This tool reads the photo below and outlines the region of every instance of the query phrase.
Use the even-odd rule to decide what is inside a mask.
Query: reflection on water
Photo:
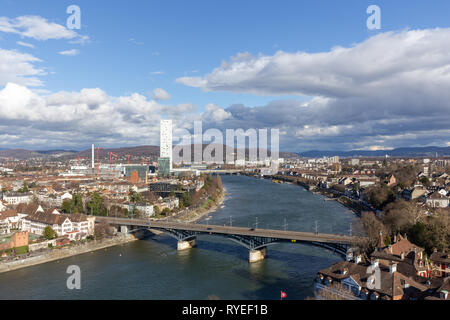
[[[146,240],[138,241],[54,262],[14,271],[0,275],[0,299],[206,299],[210,298],[229,299],[279,299],[280,289],[288,293],[288,299],[302,299],[312,295],[312,282],[317,271],[341,259],[324,249],[299,244],[277,244],[268,247],[268,259],[252,264],[248,263],[248,250],[232,241],[216,236],[202,235],[197,238],[197,247],[191,250],[176,252],[176,240],[164,235],[156,235]],[[317,220],[319,232],[347,233],[354,215],[335,201],[324,201],[322,196],[312,194],[295,185],[275,184],[269,181],[241,176],[222,176],[223,183],[229,194],[223,207],[200,222],[220,225],[229,224],[231,216],[233,226],[253,226],[258,220],[258,228],[283,229],[286,220],[288,230],[313,231]],[[66,289],[67,267],[74,264],[80,266],[82,275],[81,290],[70,290]]]

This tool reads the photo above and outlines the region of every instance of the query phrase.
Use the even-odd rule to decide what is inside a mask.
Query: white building
[[[69,214],[71,215],[62,214],[56,209],[51,209],[44,212],[39,211],[34,214],[23,218],[22,227],[22,231],[26,231],[38,235],[42,235],[45,228],[49,226],[60,236],[68,236],[70,240],[76,240],[83,239],[90,235],[94,234],[95,216],[88,216],[80,214]]]
[[[124,204],[123,207],[125,208],[130,212],[132,212],[134,208],[135,208],[141,212],[141,213],[147,217],[150,217],[154,215],[154,205],[152,204],[141,203],[135,204],[130,203],[128,204]]]
[[[7,202],[8,204],[15,205],[22,203],[28,203],[30,202],[32,197],[32,193],[9,192],[8,192],[3,194],[3,200]]]
[[[172,120],[160,120],[160,157],[163,158],[170,158],[170,170],[172,170],[172,159],[173,161],[172,154]]]

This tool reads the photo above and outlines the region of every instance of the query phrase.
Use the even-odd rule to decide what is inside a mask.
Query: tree
[[[160,215],[161,211],[159,207],[159,206],[154,205],[153,207],[154,209],[154,213],[156,216]]]
[[[168,208],[164,208],[161,213],[161,215],[165,216],[169,215],[170,211],[170,209]]]
[[[73,200],[65,199],[62,204],[61,206],[61,210],[65,213],[71,213],[72,205],[72,201]]]
[[[130,189],[128,196],[129,196],[129,201],[133,203],[139,203],[143,202],[143,198],[141,194],[137,192]]]
[[[61,207],[62,211],[66,213],[84,213],[84,207],[83,203],[82,196],[81,194],[74,194],[71,200],[67,199],[64,200]]]
[[[391,202],[395,201],[395,196],[394,192],[390,188],[385,185],[381,186],[378,186],[372,187],[367,190],[368,198],[369,202],[375,207],[380,210],[382,210],[384,206]]]
[[[90,196],[90,201],[87,206],[90,214],[92,215],[101,216],[106,216],[107,210],[105,206],[103,205],[102,198],[97,192],[95,192]]]
[[[385,229],[383,225],[376,217],[372,212],[364,212],[361,217],[361,221],[366,235],[368,240],[367,247],[367,251],[372,252],[376,248],[378,241],[380,232],[384,233]]]
[[[55,239],[57,237],[57,233],[49,226],[48,226],[44,229],[43,233],[43,236],[48,240]]]
[[[430,184],[430,180],[427,178],[429,177],[423,176],[418,180],[425,186],[428,186]]]
[[[407,232],[410,227],[424,219],[425,215],[424,209],[420,207],[414,202],[407,202],[403,200],[397,200],[397,201],[387,204],[381,216],[382,221],[389,231],[392,236],[398,233],[398,232],[403,233]]]
[[[102,222],[104,223],[96,223],[94,229],[94,235],[95,239],[102,239],[108,236],[114,235],[113,234],[112,229],[110,225],[106,223]]]
[[[192,197],[191,193],[187,192],[184,192],[182,196],[181,201],[184,207],[188,207],[191,206],[192,202]]]
[[[23,187],[17,191],[21,193],[25,193],[29,192],[28,186],[27,186],[26,182],[23,182]]]

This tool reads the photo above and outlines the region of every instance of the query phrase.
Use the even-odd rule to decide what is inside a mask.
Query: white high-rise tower
[[[160,120],[160,157],[163,158],[169,158],[170,160],[170,170],[172,170],[172,120]]]
[[[92,144],[92,149],[91,151],[92,155],[91,159],[92,163],[92,169],[96,168],[95,167],[94,148],[94,144]]]

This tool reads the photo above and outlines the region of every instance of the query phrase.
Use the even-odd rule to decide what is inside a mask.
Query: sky
[[[195,121],[202,121],[204,129],[278,129],[280,133],[280,150],[298,152],[310,150],[373,150],[409,146],[450,146],[450,1],[370,1],[356,0],[340,1],[308,0],[276,1],[246,0],[146,1],[0,0],[0,148],[24,148],[37,150],[60,149],[83,150],[94,144],[104,147],[159,145],[159,119],[173,119],[175,138],[185,129],[192,130]],[[366,21],[372,15],[366,11],[370,4],[380,7],[380,29],[369,30]],[[67,21],[72,14],[66,10],[71,4],[80,7],[80,29],[71,29]]]

